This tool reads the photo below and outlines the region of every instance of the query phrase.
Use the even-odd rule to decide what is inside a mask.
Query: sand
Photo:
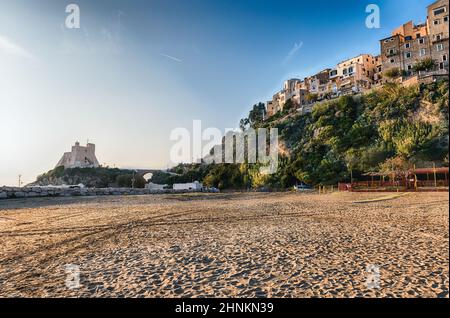
[[[326,195],[295,193],[231,193],[216,194],[121,196],[82,198],[44,198],[0,201],[0,297],[324,297],[449,297],[449,193],[418,193],[378,202],[354,203],[358,201],[384,196],[379,194],[334,193]],[[79,268],[79,277],[73,269]]]

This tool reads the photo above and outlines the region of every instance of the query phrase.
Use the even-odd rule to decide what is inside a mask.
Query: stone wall
[[[161,194],[173,194],[178,193],[199,192],[201,191],[172,190],[173,189],[163,190],[137,189],[125,188],[65,188],[33,187],[0,187],[0,199],[30,198],[43,197],[62,197],[85,196],[94,196],[117,195],[138,195]]]

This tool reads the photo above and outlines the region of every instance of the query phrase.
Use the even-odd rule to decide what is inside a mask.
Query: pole
[[[18,180],[18,187],[21,187],[22,182],[21,179],[22,175],[20,174],[19,173]]]
[[[414,171],[414,183],[415,191],[416,191],[418,190],[417,181],[416,167],[414,163],[414,169],[413,167]]]
[[[437,184],[436,171],[436,167],[434,161],[433,163],[433,168],[434,178],[434,182],[435,188],[437,188]]]

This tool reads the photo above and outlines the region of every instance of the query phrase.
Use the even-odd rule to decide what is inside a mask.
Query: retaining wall
[[[61,197],[84,196],[94,196],[117,195],[138,195],[161,194],[187,193],[192,192],[201,192],[199,191],[175,190],[170,189],[166,190],[134,189],[128,188],[54,188],[32,187],[0,187],[0,199],[28,198],[45,197]]]

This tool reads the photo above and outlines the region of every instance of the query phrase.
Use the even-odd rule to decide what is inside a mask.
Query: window
[[[450,17],[446,16],[443,18],[444,22],[448,22],[448,18]]]
[[[411,46],[411,44],[410,43],[406,43],[405,46],[405,48],[410,48]]]
[[[422,56],[426,55],[426,49],[420,49],[420,54],[418,55]]]
[[[439,25],[440,24],[440,20],[434,20],[433,23],[435,25]]]
[[[424,38],[420,38],[419,40],[419,44],[424,44],[425,40]]]
[[[388,55],[389,54],[391,55],[395,53],[395,50],[393,49],[389,49],[388,51]]]
[[[348,71],[350,75],[351,74],[354,72],[354,68],[353,67],[349,67]]]
[[[446,7],[444,6],[442,7],[440,7],[434,10],[433,12],[434,16],[441,14],[446,12]]]
[[[391,63],[395,63],[395,59],[391,59],[390,62]]]
[[[412,65],[408,65],[407,68],[409,70],[413,69],[412,68]]]
[[[436,36],[436,40],[439,41],[441,40],[441,35],[440,34]]]
[[[444,55],[442,56],[442,60],[443,62],[447,61],[448,57],[447,59],[447,55]]]
[[[409,59],[410,58],[412,57],[412,53],[410,52],[406,52],[405,54],[405,58]]]
[[[347,69],[343,69],[343,75],[346,75],[347,73]]]
[[[436,47],[437,51],[442,51],[444,48],[443,44],[441,42],[439,45],[438,43]]]
[[[405,40],[408,41],[412,40],[412,36],[407,36],[406,35]]]
[[[442,69],[440,70],[444,69],[444,64],[445,63],[441,62],[439,64],[439,69]]]
[[[416,37],[418,40],[421,36],[421,34],[419,33],[418,34],[417,32]]]

